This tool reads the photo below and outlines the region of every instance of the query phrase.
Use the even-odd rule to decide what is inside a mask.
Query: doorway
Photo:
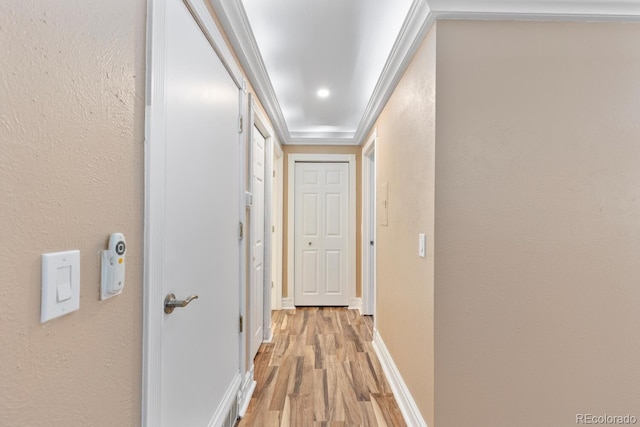
[[[271,199],[272,206],[271,215],[271,238],[271,310],[282,310],[282,289],[283,267],[283,161],[284,154],[281,145],[274,140],[273,149]]]
[[[250,206],[249,257],[250,262],[248,311],[249,315],[249,337],[247,362],[249,370],[253,365],[253,360],[261,344],[266,341],[270,341],[272,335],[271,322],[272,233],[271,233],[273,193],[271,176],[273,167],[273,155],[274,145],[278,145],[273,130],[264,114],[257,105],[253,96],[249,94],[250,116],[250,133],[249,137],[250,149],[249,173],[251,181],[250,193],[248,206]]]
[[[250,220],[251,226],[251,253],[250,304],[250,332],[249,361],[254,359],[264,339],[264,332],[263,328],[264,320],[265,267],[265,163],[266,139],[258,127],[254,126],[251,130],[251,183],[252,200]]]
[[[348,282],[348,198],[348,163],[306,163],[300,162],[295,164],[295,201],[294,211],[295,215],[294,302],[295,306],[347,306],[349,301]]]
[[[362,273],[363,303],[363,314],[368,315],[374,315],[375,322],[376,292],[376,152],[377,130],[374,130],[368,141],[364,145],[362,153],[362,185],[363,189],[362,196],[363,231],[362,238]]]
[[[287,273],[288,295],[293,298],[293,304],[303,306],[351,306],[356,297],[355,280],[355,237],[356,233],[355,198],[355,154],[288,154],[288,178],[287,182],[288,202]]]

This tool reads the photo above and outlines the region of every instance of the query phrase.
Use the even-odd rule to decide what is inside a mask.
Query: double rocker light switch
[[[41,323],[43,323],[79,309],[80,285],[80,251],[76,250],[44,254],[42,256],[42,288],[41,311]]]

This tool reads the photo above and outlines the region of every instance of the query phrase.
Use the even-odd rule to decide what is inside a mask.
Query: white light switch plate
[[[55,318],[59,317],[79,309],[80,285],[80,250],[73,250],[71,251],[43,254],[42,257],[42,287],[41,310],[41,324]]]
[[[419,253],[418,253],[420,257],[425,258],[426,256],[426,234],[420,232],[419,237]]]

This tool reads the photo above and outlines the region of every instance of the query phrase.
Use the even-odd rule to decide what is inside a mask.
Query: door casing
[[[272,269],[271,276],[272,283],[271,298],[271,310],[280,310],[282,306],[283,244],[283,166],[284,154],[282,148],[276,139],[274,139],[272,163],[272,177],[271,198],[272,210],[271,224],[274,228],[272,233],[271,256],[272,260],[271,265]]]
[[[362,284],[363,314],[370,315],[374,315],[374,322],[375,324],[376,290],[376,176],[377,173],[375,152],[377,139],[377,129],[374,129],[370,137],[365,144],[362,151],[362,240]],[[373,241],[373,246],[369,243]]]
[[[265,176],[264,195],[264,213],[265,228],[264,245],[265,250],[264,259],[264,279],[263,288],[264,292],[263,301],[263,337],[265,342],[270,342],[273,335],[271,324],[271,288],[272,264],[272,233],[270,233],[272,217],[272,206],[273,194],[272,181],[270,176]],[[248,129],[252,132],[257,128],[265,139],[265,175],[270,175],[273,168],[273,158],[274,146],[279,146],[275,133],[268,120],[262,111],[257,105],[254,97],[250,93],[249,97],[250,113],[250,121]],[[253,142],[253,136],[249,133],[249,141]],[[252,164],[251,160],[248,164]],[[250,174],[252,177],[252,170]]]
[[[289,154],[287,163],[288,173],[287,185],[288,203],[287,209],[288,215],[287,234],[287,298],[282,301],[282,308],[293,308],[295,269],[294,235],[295,231],[295,162],[311,162],[330,163],[345,162],[349,164],[349,220],[348,267],[349,271],[348,276],[349,307],[361,309],[361,299],[356,297],[356,158],[355,154],[316,154],[298,153],[296,154]]]

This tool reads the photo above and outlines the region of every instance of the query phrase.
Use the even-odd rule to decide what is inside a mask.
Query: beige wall
[[[288,244],[288,229],[286,225],[288,221],[288,155],[301,153],[308,154],[356,154],[356,231],[356,297],[362,297],[361,274],[361,242],[362,238],[361,227],[362,221],[361,198],[361,147],[357,146],[337,146],[285,145],[283,148],[284,155],[283,164],[283,181],[284,185],[283,208],[283,224],[285,224],[283,232],[283,297],[288,297],[288,285],[287,274],[288,262],[287,258]]]
[[[382,226],[380,220],[383,207],[378,197],[377,252],[377,324],[380,334],[428,425],[432,426],[434,417],[434,288],[433,275],[434,253],[434,190],[436,31],[434,27],[429,33],[383,111],[376,125],[378,136],[376,148],[377,174],[377,188],[388,186],[388,226]],[[427,234],[427,257],[418,257],[418,236],[421,232]]]
[[[0,232],[0,337],[0,426],[132,426],[140,424],[142,298],[144,87],[146,1],[142,0],[81,1],[45,2],[30,0],[3,0],[0,4],[0,36],[3,51],[0,61]],[[40,325],[41,253],[72,249],[81,250],[81,310]],[[99,301],[100,263],[99,251],[105,249],[111,232],[124,232],[128,243],[126,285],[122,295],[104,302]]]
[[[441,21],[438,25],[437,57],[436,244],[435,273],[436,426],[575,426],[577,413],[640,416],[640,142],[640,26],[636,24]]]

